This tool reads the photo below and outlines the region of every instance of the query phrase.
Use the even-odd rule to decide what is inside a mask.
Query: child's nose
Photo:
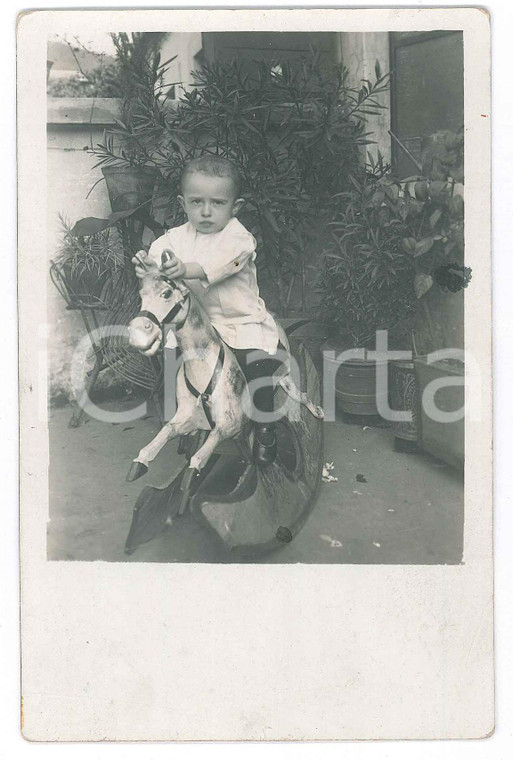
[[[203,204],[202,211],[202,215],[205,216],[210,216],[211,214],[211,207],[209,203],[207,202]]]

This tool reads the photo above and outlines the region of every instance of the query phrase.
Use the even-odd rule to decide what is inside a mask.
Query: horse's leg
[[[190,468],[200,471],[206,464],[215,449],[221,440],[226,437],[221,433],[217,427],[213,428],[204,444],[199,448],[191,458],[189,465]]]
[[[150,443],[140,450],[139,454],[135,460],[147,465],[150,462],[155,458],[167,442],[178,435],[184,435],[189,433],[196,429],[195,421],[190,417],[178,416],[178,414],[167,423],[163,427]]]
[[[140,450],[138,456],[134,459],[130,470],[127,476],[127,480],[131,482],[142,476],[147,472],[149,463],[154,460],[158,454],[168,441],[179,435],[184,435],[192,432],[198,429],[199,425],[195,408],[188,405],[184,408],[179,409],[173,418],[166,424],[162,428],[152,441]]]
[[[310,411],[312,415],[319,419],[324,419],[324,413],[321,407],[314,404],[308,397],[306,393],[299,391],[288,373],[279,379],[278,383],[292,400],[298,402],[306,407]]]

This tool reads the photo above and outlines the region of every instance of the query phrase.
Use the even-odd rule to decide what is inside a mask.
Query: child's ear
[[[185,211],[185,204],[184,197],[180,195],[178,195],[177,198],[178,201],[184,211]]]
[[[235,200],[232,211],[232,215],[235,216],[239,212],[243,205],[244,205],[245,201],[243,198],[239,198]]]

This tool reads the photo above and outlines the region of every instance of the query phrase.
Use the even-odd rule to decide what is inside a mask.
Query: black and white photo
[[[28,732],[35,739],[472,738],[484,735],[493,720],[491,621],[491,480],[488,20],[478,9],[404,11],[99,11],[46,11],[23,17],[19,32],[20,378],[22,405],[22,557],[27,691],[42,690],[43,670],[30,665],[41,651],[54,693],[62,694],[50,643],[66,597],[73,625],[65,648],[69,658],[86,630],[98,662],[109,662],[109,646],[94,631],[95,620],[112,646],[130,606],[141,624],[132,641],[122,638],[110,686],[82,648],[84,668],[98,675],[83,724],[76,716],[77,703],[57,719],[27,700]],[[257,680],[245,695],[230,681],[219,645],[228,624],[241,652],[256,646],[255,664],[265,661],[265,646],[277,664],[271,687]],[[130,691],[96,723],[92,717],[121,686],[129,660],[166,694],[155,716],[149,695],[137,717],[127,702],[139,692],[129,675]],[[230,695],[216,720],[193,720],[191,691],[199,661],[184,675],[195,647],[215,650],[204,676],[202,702],[211,706],[215,689]],[[323,647],[350,687],[332,684],[313,700],[313,685],[329,666],[310,649],[321,627]],[[201,629],[181,661],[158,670],[158,653],[170,643],[170,620],[180,628],[179,642]],[[167,672],[178,673],[187,714],[166,724]],[[416,696],[407,718],[398,721],[382,703],[387,689],[404,701],[408,686]],[[334,720],[338,705],[360,704],[371,689],[367,711],[355,708],[340,726]],[[38,645],[32,622],[49,616],[56,609]],[[305,708],[295,717],[290,698],[304,688]],[[83,693],[82,675],[70,684],[76,699]],[[52,582],[60,591],[43,613]],[[259,624],[269,632],[255,644]],[[274,708],[262,711],[269,692]]]

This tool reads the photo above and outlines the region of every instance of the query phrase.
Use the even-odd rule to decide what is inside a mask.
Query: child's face
[[[243,200],[235,198],[235,190],[233,180],[229,177],[220,177],[212,176],[198,172],[186,176],[183,186],[183,195],[177,196],[190,222],[197,231],[202,234],[212,234],[222,230],[241,207]]]

